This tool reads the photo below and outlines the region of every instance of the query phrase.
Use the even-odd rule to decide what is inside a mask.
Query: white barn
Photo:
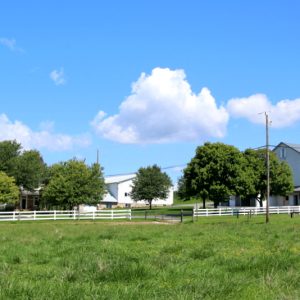
[[[270,205],[278,206],[289,205],[296,206],[300,205],[300,144],[293,144],[281,142],[276,146],[273,150],[280,160],[286,161],[292,170],[294,183],[294,192],[287,197],[279,196],[273,196],[270,200]]]
[[[136,176],[136,174],[129,174],[125,175],[109,176],[105,178],[105,182],[107,190],[107,192],[102,201],[101,201],[99,206],[103,208],[123,207],[144,206],[148,204],[148,202],[142,201],[135,201],[130,197],[130,193],[132,189],[133,180]],[[165,200],[163,199],[157,199],[153,200],[152,205],[155,206],[173,205],[173,187],[170,187],[168,196]]]

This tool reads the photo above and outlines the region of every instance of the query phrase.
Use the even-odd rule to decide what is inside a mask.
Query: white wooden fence
[[[34,220],[74,220],[89,219],[94,220],[101,219],[108,220],[123,219],[127,219],[131,220],[131,208],[126,210],[99,210],[91,212],[80,212],[76,210],[68,210],[60,211],[62,210],[46,211],[20,211],[4,212],[0,212],[0,221],[21,221],[29,220],[27,221]]]
[[[193,216],[196,217],[222,216],[245,215],[258,215],[265,214],[266,212],[266,208],[264,207],[221,207],[223,208],[205,209],[194,209],[193,212]],[[300,214],[300,206],[278,206],[274,207],[269,207],[269,213],[272,214],[288,214],[295,213]]]

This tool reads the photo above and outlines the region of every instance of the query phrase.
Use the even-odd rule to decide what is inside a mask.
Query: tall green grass
[[[119,224],[88,221],[77,221],[0,223],[0,299],[300,299],[300,293],[300,217],[289,218],[286,214],[281,216],[271,216],[271,224],[266,225],[262,216],[249,219],[242,217],[238,219],[230,217],[199,218],[197,222],[171,225],[149,225],[126,222]]]

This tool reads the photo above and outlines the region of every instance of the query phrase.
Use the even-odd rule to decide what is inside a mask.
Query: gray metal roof
[[[294,190],[294,192],[300,192],[300,187],[295,187]]]
[[[105,177],[105,184],[118,183],[120,183],[126,181],[131,180],[136,177],[136,174],[124,174],[126,175],[121,175],[111,176]]]
[[[292,148],[298,152],[300,152],[300,144],[284,143],[291,148]]]
[[[290,143],[280,142],[273,150],[273,151],[280,147],[283,147],[280,145],[285,145],[290,148],[300,153],[300,144],[296,144]]]

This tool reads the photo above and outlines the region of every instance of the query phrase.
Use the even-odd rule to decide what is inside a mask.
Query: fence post
[[[56,210],[54,210],[54,212],[53,219],[56,220]]]
[[[95,210],[94,212],[93,210],[92,215],[93,221],[95,218]]]
[[[132,219],[131,212],[131,208],[129,211],[129,219],[131,220]]]
[[[15,211],[13,211],[13,222],[15,219]]]
[[[112,221],[114,217],[113,213],[113,210],[111,210],[111,217]]]
[[[33,219],[36,220],[36,211],[34,211]]]
[[[73,213],[73,218],[75,221],[76,217],[76,212],[74,208]]]
[[[206,216],[208,216],[208,209],[206,209]]]
[[[221,216],[222,215],[221,210],[221,208],[219,208],[219,215]]]
[[[279,206],[277,209],[277,214],[279,214]]]

